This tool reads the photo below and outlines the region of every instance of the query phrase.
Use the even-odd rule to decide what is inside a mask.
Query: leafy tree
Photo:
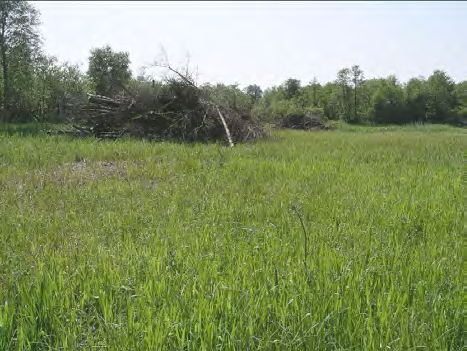
[[[317,108],[321,107],[321,99],[322,87],[315,77],[309,84],[300,88],[298,93],[295,98],[300,106],[304,108],[310,108],[312,107]]]
[[[255,104],[252,110],[253,115],[266,122],[271,122],[276,123],[289,114],[294,113],[304,113],[304,110],[301,106],[300,88],[294,94],[297,96],[290,98],[286,91],[285,84],[280,85],[282,86],[266,89],[262,98]]]
[[[253,103],[256,103],[262,97],[263,93],[261,87],[255,84],[251,84],[253,85],[248,85],[245,89],[245,93],[251,97]]]
[[[126,84],[130,81],[131,77],[129,53],[125,52],[117,52],[112,50],[110,46],[105,46],[105,47],[93,49],[90,56],[89,61],[88,75],[93,83],[96,93],[102,95],[110,95],[120,91],[122,85]]]
[[[253,106],[253,102],[250,95],[240,89],[237,84],[231,85],[218,84],[214,85],[208,84],[203,84],[202,89],[209,93],[213,100],[217,103],[221,105],[230,107],[235,109],[244,110],[250,110]]]
[[[339,71],[337,77],[336,83],[340,86],[341,90],[341,104],[339,113],[341,118],[345,121],[350,121],[350,112],[351,108],[350,101],[350,71],[348,68],[344,68]]]
[[[81,71],[78,65],[74,65],[67,62],[59,65],[53,57],[50,64],[45,64],[43,70],[43,75],[39,80],[39,85],[42,90],[41,97],[42,103],[40,104],[42,107],[39,115],[41,119],[49,121],[64,121],[72,111],[70,111],[70,106],[82,102],[86,101],[86,93],[89,89],[89,82]]]
[[[283,87],[285,91],[286,97],[287,99],[291,99],[297,96],[299,92],[301,87],[301,83],[300,80],[291,78],[289,79],[288,79],[284,82]]]
[[[338,83],[334,82],[329,82],[322,87],[321,94],[321,103],[324,110],[324,113],[326,117],[332,120],[340,119],[342,98],[341,95],[341,87]]]
[[[386,79],[377,78],[379,79],[368,79],[363,81],[360,86],[358,90],[358,104],[359,118],[359,122],[364,122],[362,123],[370,122],[372,117],[371,115],[372,111],[372,100],[375,93],[381,86]]]
[[[312,102],[313,107],[318,107],[319,105],[319,99],[321,90],[321,86],[318,81],[316,77],[315,76],[310,84],[311,88],[311,92]]]
[[[405,106],[404,93],[402,88],[398,82],[396,76],[389,76],[388,78],[380,81],[381,83],[374,93],[372,98],[371,119],[374,123],[391,124],[400,124],[409,122]]]
[[[459,102],[455,93],[455,82],[443,71],[437,70],[428,78],[426,83],[428,92],[427,117],[427,120],[432,123],[444,123],[451,122],[455,117],[455,111],[459,106]]]
[[[358,65],[353,65],[350,71],[351,77],[354,93],[354,111],[353,122],[357,122],[359,120],[358,115],[358,106],[357,91],[363,82],[364,80],[364,74],[363,72]]]
[[[39,52],[41,42],[38,30],[39,23],[39,13],[29,2],[16,0],[8,1],[4,0],[0,2],[0,59],[2,67],[2,97],[1,102],[4,118],[8,118],[11,112],[12,107],[18,107],[22,103],[17,94],[24,91],[18,88],[18,84],[23,82],[23,86],[27,86],[27,80],[31,79],[32,68],[32,64],[34,60],[35,54]],[[14,96],[17,101],[11,101]]]
[[[422,77],[418,78],[413,78],[409,80],[405,86],[405,97],[407,108],[407,114],[411,116],[412,121],[417,122],[426,122],[428,118],[428,108],[429,94],[427,85],[426,80]]]
[[[467,125],[467,81],[464,81],[457,83],[455,89],[456,94],[459,104],[459,108],[457,112],[457,118],[458,120],[456,124],[465,125],[463,126]]]
[[[455,89],[455,90],[459,104],[463,107],[467,107],[467,80],[466,80],[456,84]]]

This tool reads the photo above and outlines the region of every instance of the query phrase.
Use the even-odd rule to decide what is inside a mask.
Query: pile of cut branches
[[[112,97],[88,94],[88,103],[80,107],[73,119],[74,126],[82,135],[91,135],[101,138],[117,138],[125,135],[158,140],[175,140],[189,142],[226,141],[231,147],[237,142],[244,142],[265,136],[265,132],[257,121],[249,114],[226,107],[216,105],[207,93],[198,87],[188,74],[183,74],[169,66],[164,66],[176,76],[167,78],[162,86],[136,89],[131,89],[121,86],[124,94]]]
[[[286,128],[302,130],[325,130],[329,129],[325,122],[321,117],[315,116],[311,114],[292,114],[285,117],[281,122],[281,127]]]

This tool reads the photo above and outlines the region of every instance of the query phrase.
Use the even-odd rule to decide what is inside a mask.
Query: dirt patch
[[[82,160],[82,161],[64,164],[57,169],[48,174],[48,180],[55,181],[64,184],[70,182],[77,185],[84,185],[87,183],[103,180],[111,178],[111,179],[128,180],[129,178],[128,165],[128,161],[92,161]]]
[[[112,179],[123,181],[130,181],[130,175],[129,168],[133,167],[137,164],[126,161],[95,161],[81,160],[78,162],[66,163],[52,169],[45,169],[37,170],[27,174],[23,179],[14,179],[13,181],[18,189],[31,187],[42,189],[48,186],[82,186],[101,181]]]
[[[135,186],[150,189],[154,189],[164,178],[157,174],[148,171],[148,164],[143,161],[124,160],[112,161],[97,161],[81,160],[77,162],[65,163],[60,165],[45,169],[32,170],[21,174],[12,174],[0,180],[0,190],[6,191],[9,189],[16,191],[18,195],[24,195],[31,191],[35,192],[44,190],[51,187],[77,187],[93,185],[109,181],[115,183],[126,183]]]

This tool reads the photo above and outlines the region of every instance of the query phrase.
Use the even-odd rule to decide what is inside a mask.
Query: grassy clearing
[[[368,129],[314,133],[285,131],[275,132],[269,141],[229,149],[214,145],[152,144],[135,140],[105,141],[68,139],[63,136],[0,134],[0,350],[99,349],[122,350],[164,349],[185,350],[307,349],[402,350],[424,348],[432,350],[463,349],[462,300],[462,235],[463,229],[462,152],[467,146],[466,131],[450,128],[435,132],[429,128],[419,127],[372,131]],[[303,231],[297,213],[291,210],[292,205],[301,214],[307,235]]]

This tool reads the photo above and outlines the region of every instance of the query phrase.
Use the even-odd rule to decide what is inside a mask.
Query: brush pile
[[[174,140],[188,142],[226,141],[231,147],[237,142],[245,142],[265,136],[265,132],[258,122],[247,112],[238,111],[231,108],[216,105],[205,91],[197,87],[191,78],[169,68],[176,74],[175,78],[166,79],[164,84],[158,86],[150,85],[131,90],[122,86],[123,94],[111,97],[92,94],[88,94],[88,102],[79,108],[72,121],[76,129],[83,135],[91,135],[101,138],[118,138],[124,136],[131,136],[155,140]]]
[[[326,130],[330,128],[325,124],[324,118],[319,117],[312,114],[292,114],[285,117],[281,122],[281,128],[287,128],[301,130]]]

